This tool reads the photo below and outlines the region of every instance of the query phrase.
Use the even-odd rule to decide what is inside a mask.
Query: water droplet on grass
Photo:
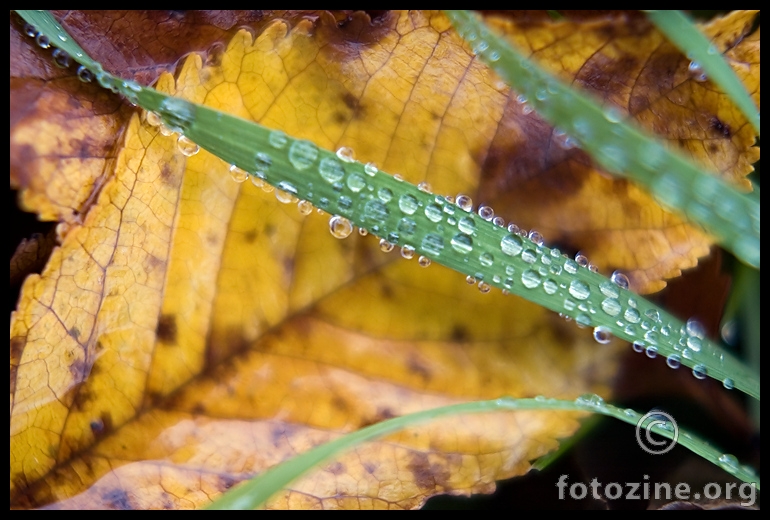
[[[242,183],[249,178],[249,174],[244,170],[240,168],[235,165],[231,165],[229,169],[230,175],[234,182]]]
[[[463,194],[459,194],[456,198],[456,205],[463,210],[469,212],[473,210],[472,199],[468,196]]]
[[[344,217],[338,216],[332,216],[329,221],[330,232],[335,238],[342,239],[347,237],[351,234],[353,227],[350,221]]]
[[[419,201],[413,195],[409,194],[403,194],[399,199],[399,209],[404,213],[408,215],[414,214],[419,207]]]
[[[348,147],[342,147],[338,148],[336,152],[336,156],[342,161],[347,163],[351,163],[355,161],[355,155],[352,149]]]
[[[463,254],[467,254],[471,252],[473,243],[471,238],[464,234],[457,234],[451,238],[451,242],[450,242],[453,249],[459,253]]]
[[[335,158],[331,157],[325,157],[320,161],[319,168],[319,172],[322,178],[329,183],[333,184],[341,180],[344,176],[345,172],[341,162]],[[292,144],[292,149],[295,147]]]
[[[612,340],[612,335],[610,331],[607,327],[603,326],[594,327],[593,336],[596,341],[601,344],[607,344]]]
[[[570,284],[569,289],[569,293],[575,298],[579,300],[586,300],[590,295],[590,290],[587,284],[579,280],[573,280]]]
[[[510,256],[516,256],[522,252],[523,248],[523,242],[521,238],[517,235],[508,235],[502,238],[501,243],[501,248],[503,253]]]
[[[316,161],[319,152],[317,146],[312,142],[305,140],[298,140],[293,142],[289,149],[288,157],[290,162],[296,169],[301,170],[307,169]]]
[[[431,259],[425,256],[420,256],[418,260],[418,263],[420,266],[425,268],[430,266],[432,262]]]
[[[616,285],[622,289],[628,289],[630,285],[628,277],[622,272],[615,270],[612,275],[611,279]]]
[[[288,136],[283,132],[279,130],[273,130],[268,136],[268,143],[273,147],[277,149],[284,149],[288,142]]]
[[[705,365],[701,364],[698,364],[693,367],[692,373],[695,378],[703,380],[707,377],[707,369]]]

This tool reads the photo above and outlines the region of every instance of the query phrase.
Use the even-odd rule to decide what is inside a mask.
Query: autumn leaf
[[[12,68],[12,98],[24,101],[12,115],[12,185],[21,187],[24,207],[68,225],[44,272],[27,278],[11,326],[11,498],[16,507],[180,508],[201,506],[235,483],[340,434],[392,416],[450,403],[503,395],[573,397],[589,390],[607,394],[618,345],[597,347],[588,333],[523,300],[471,290],[456,273],[381,254],[371,236],[334,240],[325,217],[305,216],[253,186],[233,183],[224,163],[205,152],[186,159],[176,148],[175,137],[162,135],[113,97],[65,72],[51,73],[41,51],[42,80],[31,79],[29,70]],[[336,17],[327,13],[256,17],[254,32],[233,29],[241,20],[207,17],[196,41],[197,25],[166,16],[169,28],[181,28],[173,42],[190,40],[203,47],[227,34],[227,47],[185,59],[176,78],[163,73],[155,88],[307,138],[326,148],[351,146],[359,157],[413,182],[428,181],[437,193],[471,192],[507,217],[569,247],[583,247],[603,270],[625,268],[640,291],[652,291],[707,252],[711,240],[626,182],[605,177],[582,152],[553,146],[553,129],[517,104],[515,95],[468,52],[443,15],[412,11]],[[687,75],[687,61],[644,21],[619,25],[617,19],[575,22],[492,20],[549,67],[571,77],[673,140],[681,139],[695,158],[713,164],[729,178],[742,179],[757,156],[753,135],[719,95]],[[269,507],[417,507],[431,494],[491,491],[495,480],[519,474],[577,427],[574,415],[529,412],[451,419],[367,445],[298,482]],[[185,48],[178,42],[163,56],[165,31],[158,14],[85,23],[72,36],[90,37],[105,25],[118,27],[112,41],[140,25],[156,37],[95,56],[117,72],[148,77]],[[754,15],[740,13],[710,26],[725,50],[755,65],[745,79],[758,92],[758,36],[741,39]],[[12,39],[21,53],[31,52],[12,20]],[[81,19],[83,15],[65,14],[62,23]]]

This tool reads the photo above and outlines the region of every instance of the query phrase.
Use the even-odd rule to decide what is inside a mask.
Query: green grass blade
[[[621,409],[605,403],[597,395],[586,395],[572,401],[545,398],[517,399],[506,397],[494,400],[457,404],[401,416],[372,425],[305,452],[264,472],[241,485],[231,489],[211,504],[207,509],[252,509],[262,506],[274,494],[287,486],[297,478],[335,456],[360,444],[415,425],[443,417],[495,411],[554,410],[596,413],[615,418],[635,426],[641,421],[643,415],[629,409]],[[760,481],[753,469],[737,463],[734,457],[720,452],[701,439],[683,430],[678,431],[667,421],[663,421],[651,430],[668,439],[673,440],[745,482],[755,483],[760,490]]]
[[[575,320],[579,326],[595,327],[595,337],[611,334],[634,344],[640,350],[666,358],[670,366],[687,365],[698,378],[712,377],[755,398],[760,399],[760,375],[715,343],[647,300],[561,255],[559,251],[512,233],[444,197],[432,195],[381,171],[375,171],[360,163],[342,161],[332,152],[249,121],[102,73],[103,82],[143,108],[158,113],[167,125],[225,161],[223,175],[230,164],[258,176],[282,191],[312,204],[397,246],[405,248],[491,286],[517,295]]]
[[[759,135],[760,131],[760,116],[759,111],[750,96],[745,87],[719,51],[683,12],[674,10],[646,11],[648,17],[667,38],[703,69],[710,80],[722,88],[741,111]]]
[[[644,186],[663,204],[686,215],[716,237],[717,241],[746,263],[758,269],[760,262],[760,218],[759,197],[740,192],[717,176],[703,174],[701,169],[678,152],[670,151],[660,142],[623,120],[623,116],[613,108],[604,109],[587,96],[577,91],[525,58],[504,39],[491,32],[475,14],[465,11],[446,11],[447,15],[460,34],[471,46],[474,52],[525,98],[546,120],[572,137],[605,169],[615,174],[624,176]]]

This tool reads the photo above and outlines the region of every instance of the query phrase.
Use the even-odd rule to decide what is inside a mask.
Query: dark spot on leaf
[[[327,467],[328,471],[335,475],[339,475],[345,472],[347,470],[346,469],[345,465],[339,462],[335,462],[331,464]]]
[[[112,489],[102,494],[102,500],[113,509],[122,510],[130,510],[134,509],[127,493],[121,489]]]
[[[407,362],[407,366],[409,371],[417,375],[421,378],[426,382],[430,380],[432,376],[430,371],[426,365],[419,359],[415,356],[411,355]]]
[[[469,336],[466,328],[461,325],[457,324],[452,328],[450,337],[453,342],[463,342],[467,340]]]
[[[156,330],[158,341],[167,344],[176,344],[177,338],[177,328],[175,315],[169,314],[162,314],[159,319]]]
[[[83,385],[78,385],[74,392],[74,397],[72,403],[72,408],[80,411],[84,410],[87,403],[91,401],[92,397],[91,392],[86,389]]]
[[[724,123],[717,117],[712,117],[709,123],[711,129],[716,133],[728,139],[732,134],[730,126],[728,124]]]
[[[73,327],[69,329],[68,333],[72,338],[77,340],[79,337],[81,333],[79,329],[77,327],[73,326]]]
[[[275,234],[276,230],[274,225],[272,224],[267,224],[264,230],[266,234],[270,237],[271,237]]]
[[[376,465],[373,463],[367,462],[363,464],[364,468],[369,474],[373,474],[376,470]]]
[[[81,382],[86,379],[90,372],[90,367],[86,361],[79,358],[75,358],[69,366],[69,370],[76,382]]]
[[[344,412],[348,411],[348,407],[347,403],[344,399],[339,396],[334,396],[331,402],[332,406],[337,409]]]
[[[90,426],[91,430],[95,437],[98,437],[113,430],[113,423],[111,415],[109,412],[102,412],[100,416],[94,419],[90,422]]]
[[[239,481],[232,477],[225,475],[219,475],[219,481],[220,489],[225,490],[229,489]]]
[[[392,299],[393,297],[393,291],[390,285],[386,283],[382,283],[381,287],[381,291],[383,298],[388,299]]]
[[[423,453],[415,453],[412,457],[407,467],[412,473],[414,477],[414,481],[421,489],[429,489],[434,487],[436,482],[435,481],[432,469],[427,455]]]
[[[200,415],[204,415],[206,411],[205,407],[202,403],[198,403],[193,406],[192,410],[191,410],[193,414]]]
[[[252,229],[245,233],[244,238],[247,243],[253,243],[256,239],[258,235],[256,229]]]

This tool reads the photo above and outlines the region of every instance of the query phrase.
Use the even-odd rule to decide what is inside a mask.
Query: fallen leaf
[[[62,204],[66,208],[87,207],[82,226],[76,220],[42,274],[28,277],[11,324],[11,498],[15,507],[156,508],[199,507],[236,482],[331,438],[387,417],[454,402],[505,395],[572,397],[589,390],[604,393],[614,370],[614,347],[597,347],[588,333],[523,300],[472,291],[457,274],[435,265],[427,269],[379,252],[372,238],[332,239],[325,219],[315,214],[305,218],[261,190],[229,180],[226,164],[204,152],[185,160],[170,139],[131,116],[109,167],[101,165],[102,188],[92,205]],[[187,59],[176,80],[163,74],[156,88],[262,122],[330,149],[352,145],[358,157],[415,182],[427,179],[439,193],[486,190],[480,165],[489,165],[492,150],[512,123],[535,136],[552,131],[534,117],[513,123],[505,117],[511,93],[465,49],[442,15],[388,12],[372,24],[360,13],[340,21],[324,13],[289,25],[279,21],[265,26],[254,43],[250,32],[238,32],[222,55],[206,63],[196,54]],[[571,434],[577,425],[574,416],[533,412],[454,419],[367,445],[300,482],[271,503],[271,507],[416,507],[433,494],[492,490],[495,480],[526,472],[530,460],[555,447],[557,438]],[[115,139],[114,127],[94,131],[96,139]],[[51,103],[29,121],[36,123],[58,105]],[[696,250],[683,230],[685,249],[682,258]],[[531,25],[526,34],[543,34],[542,26]],[[11,153],[23,141],[13,132]],[[495,206],[503,216],[518,209]],[[612,21],[595,27],[606,33]]]

